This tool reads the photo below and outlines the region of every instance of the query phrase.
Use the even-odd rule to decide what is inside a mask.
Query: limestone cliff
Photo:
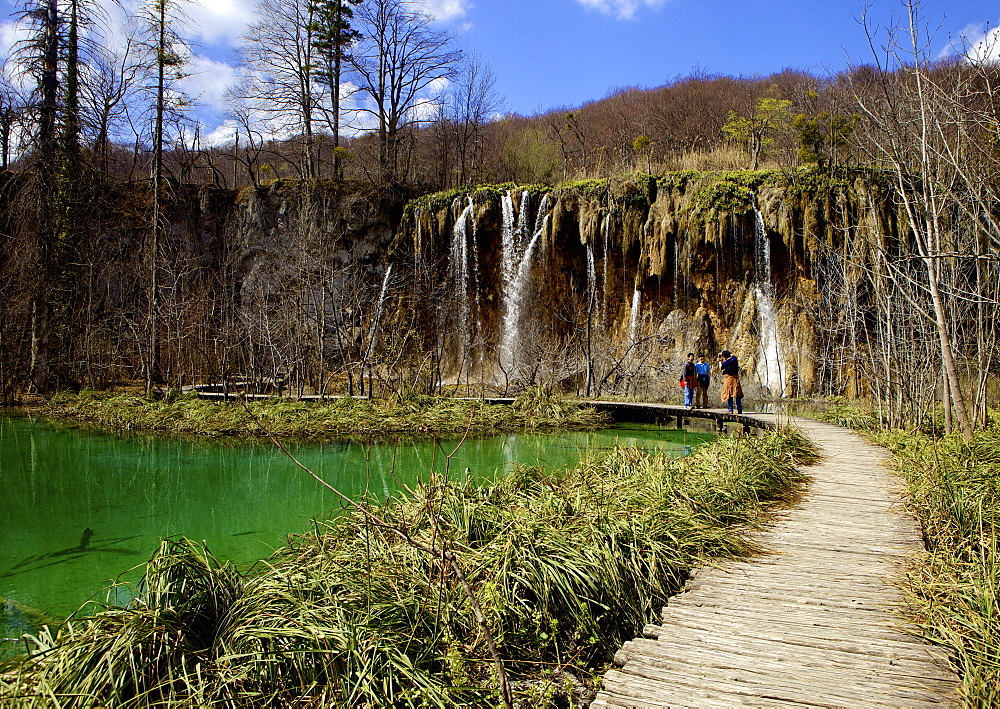
[[[441,317],[452,329],[451,348],[466,354],[452,363],[485,369],[487,376],[531,377],[543,365],[538,346],[578,351],[577,366],[562,366],[562,378],[579,383],[588,378],[607,384],[625,376],[648,377],[650,370],[668,383],[689,350],[712,356],[724,348],[740,354],[746,381],[774,395],[809,394],[816,389],[826,348],[817,347],[817,315],[832,294],[822,268],[830,253],[871,240],[852,238],[859,228],[871,234],[895,232],[886,192],[867,175],[824,175],[813,173],[740,172],[724,174],[679,173],[658,178],[642,176],[616,181],[590,181],[555,189],[515,187],[482,188],[469,194],[431,196],[411,204],[400,228],[404,243],[408,237],[417,261],[434,270],[451,295],[439,307],[465,311]]]
[[[686,352],[732,350],[741,356],[747,390],[772,395],[844,390],[845,369],[837,350],[848,337],[839,329],[838,309],[862,278],[865,251],[896,237],[895,213],[886,189],[873,174],[825,174],[803,171],[786,175],[772,172],[684,173],[583,182],[557,187],[505,185],[427,195],[412,201],[362,185],[280,181],[239,192],[186,186],[172,190],[166,234],[156,265],[161,289],[157,313],[165,379],[274,378],[287,373],[305,390],[352,389],[362,376],[433,391],[445,385],[469,385],[472,392],[508,392],[537,381],[596,394],[676,395],[676,377]],[[81,243],[77,313],[53,341],[63,379],[98,387],[138,377],[149,323],[148,184],[119,185]],[[14,285],[31,280],[23,276],[3,293],[8,354],[26,362],[30,313]]]

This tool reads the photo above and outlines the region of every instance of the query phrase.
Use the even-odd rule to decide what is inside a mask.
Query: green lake
[[[15,416],[0,418],[0,638],[13,638],[30,630],[35,611],[59,618],[73,614],[90,598],[103,599],[102,591],[118,578],[137,580],[135,568],[146,561],[164,537],[178,535],[205,541],[218,558],[244,564],[267,557],[289,534],[309,530],[312,518],[327,519],[339,510],[339,500],[272,445],[259,442],[225,443],[136,436],[101,435]],[[451,459],[450,472],[490,478],[518,463],[554,468],[573,464],[589,453],[619,445],[662,449],[679,456],[714,435],[639,424],[622,424],[602,431],[561,434],[521,434],[465,441]],[[338,442],[291,444],[291,452],[320,477],[348,495],[373,494],[383,498],[435,470],[443,473],[446,456],[456,448],[457,441],[409,442],[369,444]]]

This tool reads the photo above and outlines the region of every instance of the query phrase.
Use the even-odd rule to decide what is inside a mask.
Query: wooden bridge
[[[646,625],[640,638],[627,642],[617,654],[592,707],[782,706],[845,707],[960,705],[958,682],[945,654],[904,631],[892,609],[902,601],[894,582],[904,564],[924,549],[917,523],[903,508],[894,479],[883,467],[888,454],[841,427],[798,419],[794,421],[820,448],[824,460],[809,469],[813,481],[800,504],[782,513],[780,520],[760,538],[772,553],[759,559],[697,570],[682,593],[670,599],[659,624]],[[760,428],[776,424],[772,415],[747,416]]]

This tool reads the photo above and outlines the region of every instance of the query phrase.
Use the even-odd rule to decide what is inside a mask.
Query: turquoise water
[[[30,631],[39,613],[64,619],[92,597],[103,598],[100,592],[118,577],[138,578],[138,572],[126,573],[145,562],[165,536],[180,535],[204,541],[218,558],[245,564],[265,557],[290,534],[310,529],[312,518],[327,519],[341,507],[338,499],[271,444],[257,443],[232,444],[147,437],[101,435],[17,417],[0,417],[0,612],[0,637],[11,638]],[[522,434],[465,441],[451,459],[450,473],[492,477],[518,463],[555,468],[573,464],[589,453],[621,444],[663,449],[680,456],[712,435],[626,423],[603,431],[562,434]],[[352,497],[368,492],[383,498],[435,470],[443,473],[446,456],[456,448],[457,441],[423,442],[369,444],[334,442],[290,445],[292,454],[331,485]]]

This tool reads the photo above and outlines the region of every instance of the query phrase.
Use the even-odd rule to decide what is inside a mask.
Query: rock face
[[[702,176],[685,173],[657,179],[645,177],[615,183],[591,182],[555,189],[484,189],[452,199],[422,199],[409,207],[400,228],[402,242],[411,245],[417,263],[434,272],[449,294],[439,305],[439,325],[449,330],[450,370],[499,381],[523,381],[545,376],[604,391],[673,385],[687,352],[704,352],[712,362],[723,348],[740,355],[745,386],[773,396],[815,393],[826,373],[831,338],[817,330],[818,315],[843,293],[825,289],[823,267],[859,230],[892,232],[884,193],[869,188],[863,176],[841,179],[801,173],[796,180],[776,174],[750,172]],[[554,352],[564,353],[560,362],[552,361]]]
[[[430,390],[466,384],[476,393],[508,393],[537,382],[597,395],[674,396],[685,353],[732,351],[740,356],[747,393],[773,396],[850,391],[839,351],[848,336],[839,330],[837,312],[862,277],[843,264],[863,263],[868,249],[897,233],[890,199],[872,175],[831,176],[808,173],[741,172],[725,174],[686,173],[578,183],[558,188],[503,186],[425,196],[412,201],[362,185],[279,182],[238,193],[215,189],[180,188],[175,192],[158,267],[162,291],[159,306],[164,377],[296,377],[302,387],[323,390],[327,382],[346,381],[351,390],[364,377]],[[64,330],[59,344],[66,362],[103,360],[114,364],[65,375],[93,386],[128,380],[141,370],[148,309],[148,215],[144,185],[133,185],[108,198],[115,211],[94,227],[79,254],[88,276],[79,286],[85,327]],[[10,298],[8,310],[12,331],[28,332],[27,298]]]

